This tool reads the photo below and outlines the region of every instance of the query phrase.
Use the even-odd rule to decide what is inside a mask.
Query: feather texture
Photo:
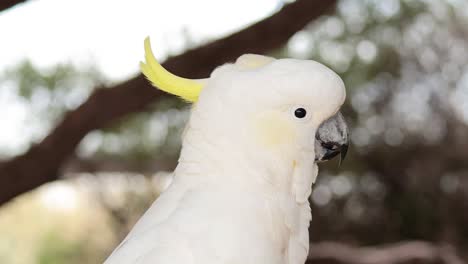
[[[142,217],[120,245],[104,263],[106,264],[303,264],[306,259],[309,245],[308,230],[311,213],[308,199],[312,185],[318,172],[315,162],[315,134],[320,124],[338,111],[345,98],[344,84],[334,72],[317,62],[288,59],[274,59],[257,55],[244,55],[233,64],[226,64],[216,69],[205,84],[171,75],[154,59],[148,38],[145,42],[146,64],[142,63],[142,71],[154,85],[167,92],[181,97],[188,101],[195,102],[183,139],[181,153],[173,181]],[[299,107],[307,111],[305,118],[297,118],[293,112]]]
[[[167,71],[156,59],[152,51],[149,37],[147,37],[144,42],[145,56],[146,63],[141,62],[140,65],[141,70],[148,80],[156,87],[161,90],[166,92],[180,97],[185,100],[189,102],[193,102],[197,101],[200,93],[203,87],[203,84],[201,80],[199,81],[179,77]]]

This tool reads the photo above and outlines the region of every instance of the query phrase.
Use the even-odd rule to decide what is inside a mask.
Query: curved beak
[[[315,158],[316,162],[322,162],[330,160],[340,154],[340,164],[345,158],[348,150],[349,144],[348,128],[346,123],[341,113],[339,112],[324,122],[319,128],[316,133],[315,138],[316,138],[315,145]]]

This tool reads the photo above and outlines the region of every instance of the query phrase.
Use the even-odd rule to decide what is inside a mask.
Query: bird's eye
[[[303,108],[298,108],[294,111],[294,115],[298,118],[303,118],[305,117],[307,113],[305,109]]]

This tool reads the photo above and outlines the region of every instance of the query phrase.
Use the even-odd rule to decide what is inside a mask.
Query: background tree
[[[359,263],[462,263],[468,259],[467,151],[468,93],[467,70],[468,52],[466,3],[462,1],[412,1],[406,0],[358,1],[354,0],[328,1],[297,0],[266,19],[229,36],[191,49],[166,61],[164,66],[181,76],[204,77],[216,66],[248,52],[317,60],[329,66],[341,75],[346,84],[348,95],[344,113],[352,127],[349,159],[340,168],[333,162],[322,167],[311,198],[313,217],[310,233],[312,241],[310,263]],[[174,169],[180,145],[180,134],[188,115],[187,105],[155,90],[141,76],[110,87],[95,67],[81,72],[68,65],[61,65],[45,73],[27,61],[3,74],[3,83],[13,83],[20,100],[25,100],[37,115],[29,122],[40,128],[36,137],[24,147],[24,153],[0,163],[0,203],[6,203],[6,210],[12,210],[8,201],[42,184],[64,178],[76,185],[82,186],[86,195],[103,215],[99,220],[108,223],[100,234],[108,234],[108,242],[99,245],[93,254],[84,244],[93,239],[93,233],[78,242],[70,242],[52,232],[43,236],[45,246],[38,255],[41,261],[63,262],[60,257],[79,252],[84,256],[92,255],[98,264],[123,236],[159,193],[169,176],[153,173]],[[38,104],[37,97],[45,98],[55,104]],[[77,261],[88,263],[92,260],[77,257]],[[74,95],[77,86],[87,88]]]

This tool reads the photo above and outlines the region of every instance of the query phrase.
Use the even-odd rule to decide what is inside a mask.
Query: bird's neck
[[[308,199],[311,193],[311,188],[319,170],[313,160],[315,156],[313,150],[301,151],[295,155],[288,155],[284,153],[266,153],[258,148],[258,155],[252,155],[255,151],[246,150],[234,140],[224,137],[210,137],[195,130],[188,130],[185,135],[180,160],[174,176],[185,177],[184,181],[203,189],[220,191],[228,195],[239,193],[250,198],[239,199],[239,203],[254,203],[258,201],[267,201],[273,213],[266,218],[273,217],[281,220],[275,222],[274,230],[285,230],[279,242],[285,250],[284,256],[285,263],[292,264],[304,263],[308,252],[309,243],[308,236],[308,230],[311,214]],[[251,216],[259,213],[252,212]],[[271,218],[264,221],[271,221]]]
[[[219,126],[205,130],[207,126],[199,125],[191,120],[185,132],[179,164],[175,173],[175,177],[185,177],[184,181],[199,188],[210,188],[217,191],[227,190],[226,195],[233,192],[248,195],[255,200],[267,200],[271,209],[277,212],[280,221],[275,228],[287,230],[282,241],[286,250],[285,257],[288,264],[304,263],[308,250],[308,230],[311,214],[308,199],[311,193],[311,188],[318,172],[317,166],[314,162],[315,156],[314,149],[289,149],[278,151],[262,149],[242,137],[242,131],[232,132],[227,124],[218,124]],[[248,203],[250,199],[241,199]],[[251,215],[256,215],[253,211]]]

